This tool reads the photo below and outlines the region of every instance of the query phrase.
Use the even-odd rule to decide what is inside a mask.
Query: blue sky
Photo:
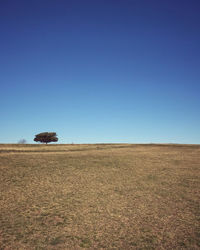
[[[31,1],[1,0],[0,5],[0,136],[0,143],[14,143],[24,137],[31,144],[35,134],[47,131],[57,131],[60,143],[100,143],[104,142],[145,143],[153,142],[157,143],[200,143],[200,4],[198,0],[106,0],[57,0],[37,0]]]

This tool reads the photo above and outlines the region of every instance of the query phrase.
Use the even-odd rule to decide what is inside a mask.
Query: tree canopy
[[[44,133],[40,133],[36,135],[35,136],[34,141],[37,142],[38,142],[47,143],[45,144],[52,142],[56,142],[58,141],[57,134],[54,132],[42,132]]]

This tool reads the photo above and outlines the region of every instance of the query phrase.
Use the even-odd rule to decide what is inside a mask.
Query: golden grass
[[[104,249],[200,249],[200,223],[200,146],[196,145],[133,145],[129,144],[53,145],[9,145],[1,144],[0,149],[0,249]]]

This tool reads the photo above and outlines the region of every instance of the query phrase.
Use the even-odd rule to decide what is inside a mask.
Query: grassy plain
[[[141,145],[119,144],[63,145],[12,145],[0,144],[0,249],[134,249],[200,249],[200,145]]]

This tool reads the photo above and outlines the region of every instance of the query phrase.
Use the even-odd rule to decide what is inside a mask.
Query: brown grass
[[[0,147],[0,249],[104,249],[200,249],[200,243],[200,153],[200,146],[196,145],[133,145],[129,144],[63,145],[2,145]]]

